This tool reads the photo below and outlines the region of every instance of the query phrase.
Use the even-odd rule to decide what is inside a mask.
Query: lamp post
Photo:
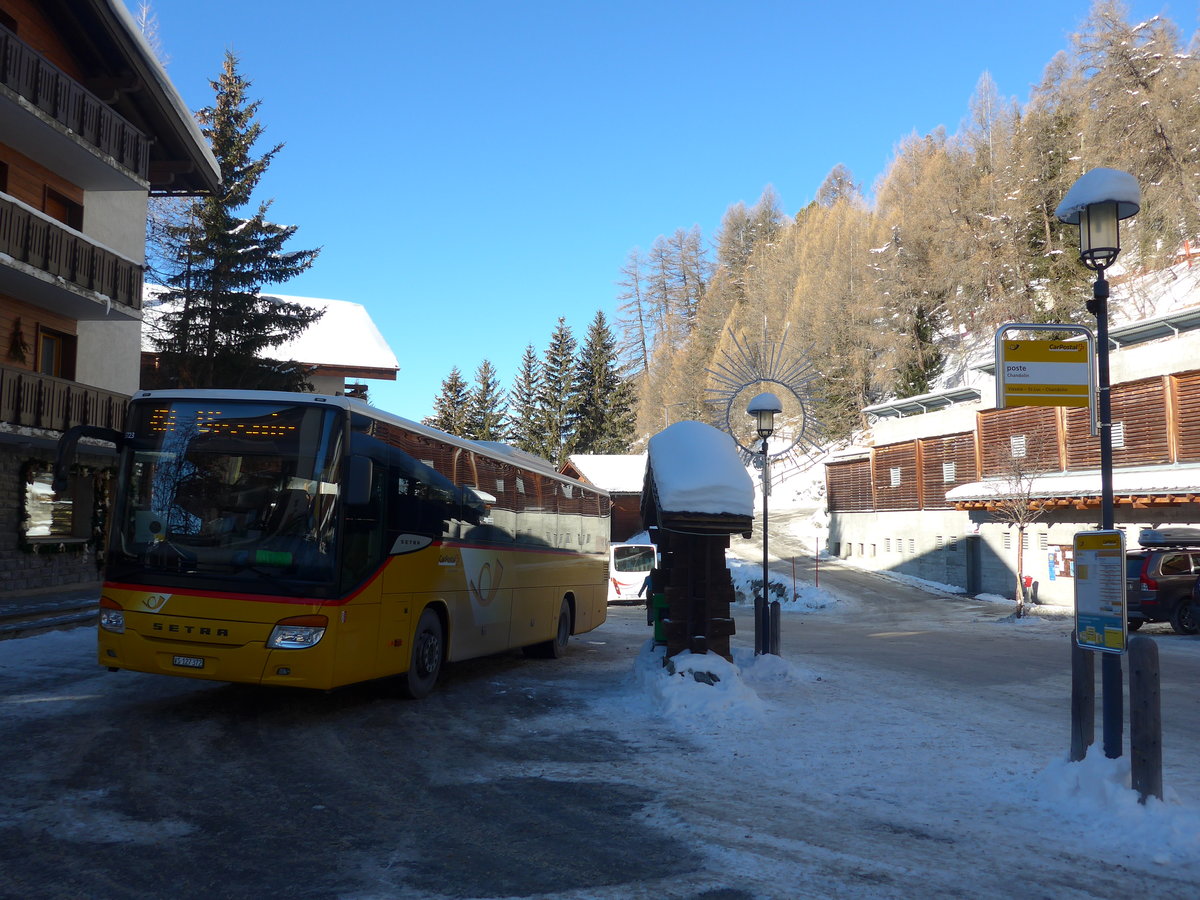
[[[1110,289],[1104,273],[1120,253],[1119,220],[1134,216],[1140,208],[1140,191],[1136,179],[1128,173],[1108,168],[1097,168],[1086,173],[1076,181],[1056,210],[1056,216],[1065,223],[1079,227],[1079,253],[1081,262],[1096,273],[1092,299],[1087,307],[1097,320],[1097,367],[1098,421],[1100,446],[1102,530],[1114,530],[1114,504],[1108,323],[1107,304]],[[1121,757],[1123,710],[1121,656],[1115,653],[1102,653],[1104,751],[1107,758]]]
[[[775,416],[782,411],[782,404],[775,394],[767,392],[756,395],[748,404],[747,413],[755,419],[757,433],[761,440],[762,470],[762,497],[763,501],[762,532],[763,559],[762,566],[762,592],[755,605],[756,631],[755,654],[779,654],[779,636],[776,629],[772,627],[772,608],[768,600],[768,499],[770,488],[768,441],[775,428]]]

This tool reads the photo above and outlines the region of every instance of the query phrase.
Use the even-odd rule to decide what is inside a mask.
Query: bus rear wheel
[[[421,614],[412,644],[412,652],[408,671],[401,678],[401,688],[404,695],[412,699],[421,699],[431,692],[437,680],[443,660],[444,632],[441,619],[433,609],[427,607]]]
[[[528,657],[558,659],[565,655],[571,631],[571,615],[569,601],[564,598],[561,605],[555,637],[551,640],[525,647],[524,652]]]

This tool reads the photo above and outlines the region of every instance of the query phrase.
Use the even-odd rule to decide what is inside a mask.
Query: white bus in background
[[[637,603],[644,602],[646,598],[642,588],[647,577],[656,564],[657,547],[651,543],[620,543],[610,545],[609,582],[608,603]]]

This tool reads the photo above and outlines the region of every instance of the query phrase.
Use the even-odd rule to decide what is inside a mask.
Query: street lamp
[[[1099,167],[1086,173],[1076,181],[1056,210],[1057,217],[1065,223],[1079,226],[1079,256],[1083,264],[1097,273],[1092,299],[1087,308],[1097,319],[1097,352],[1098,422],[1100,434],[1102,493],[1101,501],[1102,529],[1111,531],[1114,527],[1113,500],[1111,419],[1107,301],[1110,291],[1104,272],[1115,260],[1120,251],[1119,220],[1135,215],[1140,207],[1140,192],[1136,179],[1126,172]]]
[[[1101,479],[1101,529],[1108,531],[1114,530],[1114,504],[1109,349],[1107,302],[1110,290],[1104,272],[1115,260],[1120,251],[1119,222],[1136,214],[1140,208],[1140,190],[1136,179],[1128,173],[1110,168],[1097,168],[1086,173],[1075,182],[1056,210],[1056,215],[1063,223],[1079,226],[1079,255],[1082,263],[1097,274],[1088,308],[1097,320],[1097,381]],[[1121,657],[1114,653],[1102,653],[1104,753],[1108,758],[1119,758],[1121,754],[1123,709]]]
[[[748,404],[747,413],[755,419],[757,433],[761,439],[763,512],[762,531],[763,558],[762,567],[762,589],[760,597],[756,599],[756,632],[755,651],[757,655],[766,653],[779,655],[779,636],[776,629],[772,627],[772,606],[767,599],[768,571],[768,498],[770,487],[768,440],[775,430],[775,416],[782,412],[782,405],[776,394],[765,392],[755,396]]]

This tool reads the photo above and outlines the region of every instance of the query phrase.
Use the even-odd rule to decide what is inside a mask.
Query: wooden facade
[[[197,126],[129,18],[113,4],[81,0],[0,0],[0,283],[0,592],[11,595],[95,582],[104,522],[103,501],[113,462],[111,448],[81,445],[69,497],[47,497],[49,467],[59,433],[78,424],[120,429],[129,393],[138,387],[137,333],[140,328],[146,198],[152,192],[200,195],[218,186],[220,170]],[[41,525],[44,504],[54,507]]]
[[[950,508],[945,495],[956,486],[990,478],[1002,478],[1013,472],[1013,459],[1024,459],[1023,469],[1031,475],[1068,474],[1099,469],[1099,439],[1092,435],[1089,410],[1045,407],[1016,407],[979,411],[974,432],[917,439],[872,448],[865,457],[832,462],[826,465],[828,507],[831,512],[854,512]],[[1111,392],[1115,469],[1200,463],[1200,370],[1113,385]],[[1192,502],[1198,498],[1117,496],[1117,503],[1134,504]],[[1098,496],[1045,498],[1038,503],[1071,504],[1085,508],[1099,504]],[[959,503],[958,508],[969,508],[980,503]]]

